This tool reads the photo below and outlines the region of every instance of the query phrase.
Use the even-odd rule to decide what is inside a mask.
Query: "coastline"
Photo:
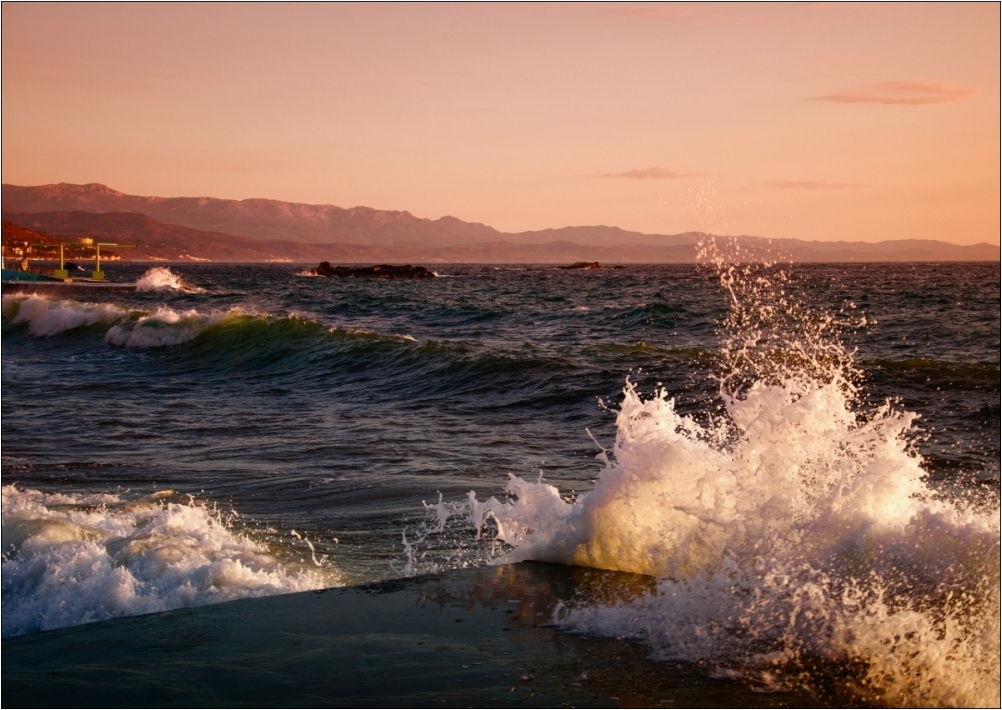
[[[532,562],[453,571],[359,586],[250,599],[106,621],[2,640],[4,700],[11,707],[325,706],[378,707],[540,706],[547,707],[756,706],[821,706],[821,700],[803,691],[760,693],[742,681],[708,677],[705,665],[655,662],[640,645],[624,640],[591,638],[562,632],[550,623],[560,601],[630,598],[654,586],[650,577]]]

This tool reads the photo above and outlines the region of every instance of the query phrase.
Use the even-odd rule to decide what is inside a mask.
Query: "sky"
[[[2,3],[2,177],[4,184],[101,183],[130,194],[272,199],[401,210],[432,219],[447,215],[509,231],[601,224],[650,233],[697,231],[814,240],[940,239],[960,244],[1000,241],[1000,7],[998,3],[700,4],[396,4]]]

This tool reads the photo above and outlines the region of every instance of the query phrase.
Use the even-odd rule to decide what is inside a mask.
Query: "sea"
[[[840,691],[866,704],[982,706],[999,704],[1000,567],[1000,268],[998,263],[834,264],[744,264],[712,250],[701,264],[562,269],[551,265],[435,265],[436,279],[317,278],[297,264],[107,264],[109,279],[138,281],[138,290],[69,298],[5,293],[2,303],[2,634],[7,637],[177,608],[529,560],[644,574],[656,580],[647,591],[615,602],[567,599],[551,620],[562,632],[632,640],[658,661],[704,663],[708,675],[763,690],[851,684]],[[855,669],[833,681],[833,663]]]

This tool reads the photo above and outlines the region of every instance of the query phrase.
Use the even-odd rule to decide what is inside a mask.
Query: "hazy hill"
[[[26,254],[30,257],[46,256],[52,258],[58,258],[58,248],[47,248],[43,245],[58,245],[62,240],[51,236],[19,225],[5,219],[2,222],[2,250],[4,259],[11,259],[16,261]],[[86,258],[93,258],[94,249],[88,247],[68,246],[63,251],[64,258],[68,260]],[[104,254],[111,258],[115,258],[115,253],[107,250]],[[13,264],[6,264],[13,269]]]
[[[162,260],[263,261],[277,259],[309,262],[325,258],[326,250],[314,245],[291,242],[260,241],[234,235],[197,230],[177,225],[164,224],[145,215],[124,213],[95,213],[78,211],[30,214],[4,212],[5,237],[8,223],[15,224],[61,239],[73,239],[85,236],[113,242],[136,244],[137,249],[120,252],[129,260]]]
[[[340,242],[379,245],[408,245],[428,247],[496,240],[502,236],[498,231],[484,225],[464,222],[450,216],[434,220],[418,218],[408,212],[378,210],[366,207],[341,208],[333,205],[314,205],[265,199],[229,200],[206,197],[163,198],[128,195],[99,184],[76,185],[62,183],[35,187],[2,186],[3,211],[38,212],[82,211],[105,213],[115,212],[143,214],[165,223],[207,231],[238,235],[259,240],[275,240],[313,243]]]
[[[645,234],[607,226],[577,226],[518,233],[502,233],[490,227],[447,217],[436,220],[421,219],[406,212],[384,211],[363,207],[345,209],[330,205],[311,205],[260,199],[235,201],[212,198],[163,198],[126,195],[99,184],[75,185],[63,184],[34,187],[2,186],[3,216],[21,225],[56,235],[87,235],[140,244],[133,258],[263,261],[275,259],[302,261],[398,261],[508,263],[555,263],[584,260],[630,263],[650,262],[673,263],[692,262],[696,256],[696,243],[709,236],[698,232],[669,235]],[[812,242],[791,239],[773,240],[750,236],[721,239],[738,243],[746,258],[798,261],[999,261],[999,245],[960,246],[933,240],[897,240],[878,243],[848,242]]]
[[[676,235],[645,234],[607,226],[568,227],[516,233],[504,233],[479,223],[470,223],[448,216],[435,220],[419,218],[405,211],[389,211],[363,207],[343,208],[331,205],[314,205],[265,199],[229,200],[206,197],[165,198],[128,195],[97,183],[82,185],[62,183],[32,187],[2,185],[3,212],[43,213],[81,211],[100,213],[133,213],[146,215],[164,223],[264,240],[294,241],[312,243],[348,243],[369,245],[429,248],[502,241],[520,244],[541,244],[564,240],[599,246],[612,246],[631,243],[670,246],[695,243],[704,235],[695,232]]]
[[[695,246],[663,247],[644,245],[622,245],[615,247],[588,246],[565,241],[536,245],[521,245],[508,242],[490,242],[441,248],[395,247],[338,243],[318,244],[272,240],[255,240],[235,235],[197,230],[177,225],[166,224],[144,215],[125,213],[98,213],[77,211],[42,213],[5,212],[4,230],[17,230],[35,241],[88,237],[137,245],[137,249],[120,252],[129,260],[203,260],[241,262],[256,262],[272,260],[290,260],[296,262],[318,262],[324,260],[339,262],[410,261],[429,263],[562,263],[583,260],[600,260],[612,263],[648,262],[685,263],[694,261]]]

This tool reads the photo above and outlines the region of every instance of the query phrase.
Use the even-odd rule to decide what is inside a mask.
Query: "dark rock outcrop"
[[[310,272],[315,275],[329,277],[399,279],[434,278],[435,274],[423,266],[402,265],[392,265],[384,264],[367,267],[352,268],[343,266],[333,266],[325,260]]]
[[[560,269],[585,269],[587,270],[604,268],[600,262],[588,262],[580,261],[570,265],[559,266]]]

